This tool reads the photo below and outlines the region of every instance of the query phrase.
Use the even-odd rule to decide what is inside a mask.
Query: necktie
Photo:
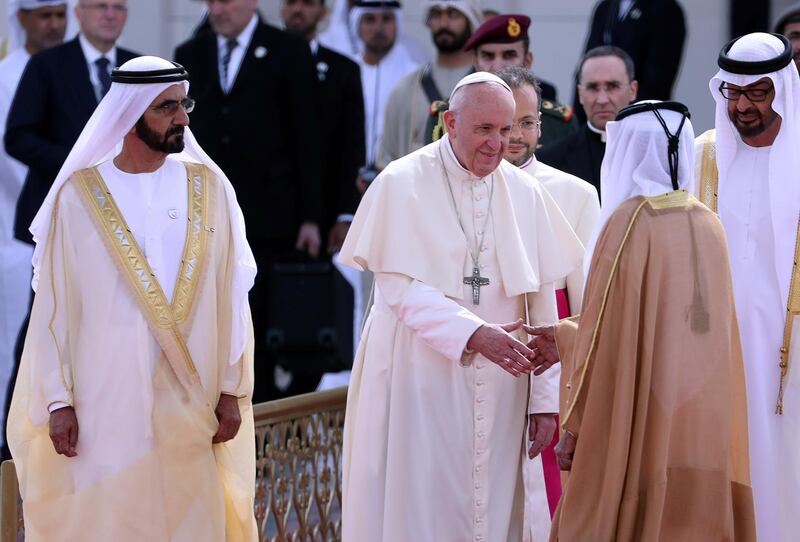
[[[95,62],[98,79],[100,83],[101,99],[107,93],[111,85],[111,78],[108,69],[110,62],[108,58],[104,57],[99,57]]]
[[[238,43],[236,39],[232,38],[227,40],[226,45],[226,49],[222,59],[222,86],[225,92],[229,92],[231,84],[229,84],[228,74],[229,66],[233,50],[237,47]]]

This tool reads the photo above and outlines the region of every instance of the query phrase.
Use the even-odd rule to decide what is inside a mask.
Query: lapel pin
[[[178,210],[173,208],[168,210],[168,214],[171,219],[176,219],[178,216]]]
[[[257,58],[263,58],[267,55],[268,51],[266,47],[260,46],[259,46],[255,48],[254,52],[254,56]]]
[[[326,74],[329,68],[328,64],[322,61],[319,61],[316,66],[318,75],[318,79],[321,81],[324,81],[326,77]]]
[[[636,20],[640,18],[642,14],[641,10],[637,7],[632,10],[631,11],[630,15],[631,19]]]

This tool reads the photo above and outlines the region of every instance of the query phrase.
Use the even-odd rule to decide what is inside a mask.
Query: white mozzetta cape
[[[358,210],[340,255],[344,264],[376,272],[376,300],[368,318],[354,364],[345,421],[343,489],[343,539],[352,542],[434,540],[516,541],[521,540],[523,495],[522,472],[527,412],[557,412],[558,377],[548,374],[530,379],[513,377],[480,355],[461,357],[468,338],[482,322],[503,323],[525,316],[536,325],[556,320],[554,284],[580,265],[583,248],[551,197],[530,176],[503,161],[489,181],[474,178],[455,162],[445,138],[392,163],[372,185]],[[466,239],[473,239],[487,209],[488,181],[494,186],[490,224],[486,230],[486,251],[481,253],[481,273],[492,281],[482,289],[480,305],[472,305],[471,289],[462,282],[472,267]],[[467,235],[461,229],[451,201],[443,166],[457,195]]]

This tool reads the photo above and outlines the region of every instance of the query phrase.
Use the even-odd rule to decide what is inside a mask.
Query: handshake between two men
[[[526,325],[520,320],[505,324],[484,324],[471,337],[467,344],[467,349],[479,353],[515,377],[532,373],[537,376],[542,374],[560,360],[554,333],[552,326],[533,327]],[[546,448],[551,441],[556,429],[555,414],[531,414],[529,421],[529,433],[528,437],[531,442],[528,452],[529,458],[533,458]],[[564,432],[555,450],[559,468],[563,470],[570,470],[576,443],[575,437],[568,432]],[[522,328],[531,338],[526,345],[510,334]]]

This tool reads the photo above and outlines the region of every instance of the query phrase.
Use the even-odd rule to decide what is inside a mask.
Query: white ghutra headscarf
[[[640,195],[648,197],[657,196],[673,191],[668,149],[669,145],[667,133],[656,115],[651,111],[644,111],[607,124],[607,144],[601,168],[601,187],[602,201],[600,215],[589,241],[584,258],[584,270],[586,276],[599,235],[612,213],[627,199]],[[694,158],[694,131],[690,120],[677,111],[657,109],[670,133],[678,135],[676,172],[678,188],[695,193]],[[659,105],[658,101],[651,100],[634,103],[631,108],[644,103]]]
[[[776,91],[772,107],[782,120],[779,132],[770,151],[767,183],[769,187],[771,218],[775,241],[775,266],[779,282],[781,299],[788,300],[792,264],[794,253],[800,205],[800,78],[795,64],[789,55],[789,63],[776,71],[752,74],[733,73],[721,68],[709,83],[709,89],[716,102],[715,124],[716,132],[716,155],[719,183],[719,210],[724,223],[729,206],[725,205],[725,199],[741,197],[724,189],[729,168],[735,158],[737,151],[744,143],[729,117],[727,100],[720,94],[719,87],[723,82],[745,87],[765,77],[770,79]],[[741,37],[733,43],[727,53],[727,57],[741,63],[768,63],[785,53],[785,43],[777,36],[765,33],[753,33]]]

